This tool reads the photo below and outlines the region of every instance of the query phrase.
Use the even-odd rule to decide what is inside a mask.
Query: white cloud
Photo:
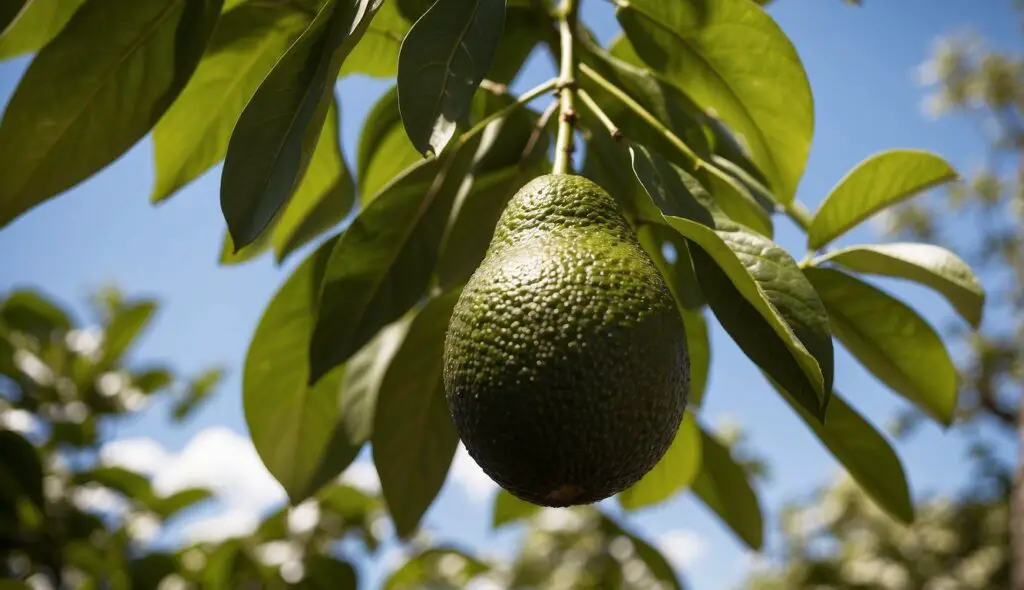
[[[661,535],[658,540],[658,546],[668,559],[679,569],[686,569],[693,565],[703,555],[704,543],[701,537],[692,531],[682,530],[674,530]]]
[[[87,484],[74,489],[71,498],[72,503],[81,510],[91,512],[105,514],[123,514],[127,508],[127,501],[119,494],[114,492],[107,488],[97,484]]]
[[[286,500],[285,492],[264,467],[250,440],[226,428],[217,427],[203,430],[190,440],[181,452],[171,457],[165,466],[155,473],[153,481],[154,490],[161,494],[169,494],[189,487],[207,487],[231,507],[258,512]]]
[[[339,478],[339,481],[370,494],[376,494],[380,492],[381,488],[379,477],[373,464],[367,460],[360,460],[350,465],[342,474]]]
[[[115,466],[151,476],[167,464],[169,459],[168,455],[159,443],[149,438],[130,438],[111,441],[103,445],[100,451],[100,461],[107,466]]]
[[[229,509],[228,511],[211,517],[202,519],[189,524],[184,529],[183,534],[186,540],[191,543],[206,542],[218,542],[230,538],[247,536],[257,529],[259,521],[258,515],[243,509]]]
[[[451,473],[452,479],[466,494],[474,503],[482,503],[490,499],[498,487],[491,478],[487,475],[471,457],[463,445],[459,444],[452,467]]]
[[[184,527],[183,534],[188,541],[213,541],[249,534],[255,529],[263,513],[286,500],[285,492],[264,467],[250,440],[244,436],[222,427],[203,430],[191,439],[179,453],[168,453],[157,442],[147,438],[122,439],[105,444],[100,451],[101,461],[107,465],[119,466],[151,476],[154,491],[162,495],[168,495],[186,488],[199,487],[210,489],[222,502],[222,511],[208,518],[190,523]]]

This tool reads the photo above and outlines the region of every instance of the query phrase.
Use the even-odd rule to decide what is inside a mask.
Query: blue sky
[[[164,306],[137,352],[140,359],[169,362],[187,375],[212,364],[225,364],[231,372],[216,398],[184,427],[172,427],[165,419],[166,407],[151,407],[144,416],[112,434],[118,437],[151,437],[172,453],[183,449],[196,434],[217,427],[245,436],[240,394],[240,370],[247,345],[265,304],[302,256],[295,256],[280,269],[268,257],[244,266],[226,268],[216,265],[225,226],[218,207],[219,166],[158,208],[148,204],[153,177],[151,141],[146,139],[106,170],[57,199],[35,209],[0,232],[0,292],[23,285],[39,288],[84,314],[83,297],[106,281],[115,281],[130,294],[160,297]],[[983,144],[972,123],[955,119],[928,120],[919,109],[925,90],[918,84],[916,69],[927,58],[936,37],[970,28],[982,34],[992,47],[1022,51],[1021,25],[1008,0],[957,2],[953,0],[867,0],[863,8],[850,8],[838,0],[778,0],[770,11],[793,40],[806,66],[815,97],[816,130],[811,156],[798,197],[813,209],[848,169],[873,152],[898,147],[929,149],[943,155],[965,173],[980,163]],[[788,407],[764,384],[757,371],[716,326],[712,336],[713,364],[704,417],[713,424],[727,418],[744,426],[760,453],[769,459],[774,477],[761,491],[763,505],[772,513],[783,499],[804,493],[838,471],[837,465]],[[745,551],[704,507],[685,497],[629,517],[628,521],[653,541],[669,533],[691,558],[683,576],[698,590],[725,588],[739,580]],[[489,488],[464,464],[460,477],[451,477],[441,497],[428,514],[425,526],[436,536],[484,551],[510,548],[516,533],[489,534]],[[899,450],[916,496],[950,492],[967,477],[961,436],[929,425]],[[900,402],[838,348],[836,388],[880,427]],[[361,119],[389,82],[350,77],[339,84],[344,149],[352,163]],[[902,298],[915,300],[935,326],[955,320],[945,302],[926,290],[891,281],[881,283]],[[584,16],[604,40],[616,31],[610,3],[586,0]],[[29,60],[18,59],[0,64],[0,104],[5,104]],[[536,54],[515,87],[521,91],[552,73],[548,56]],[[778,219],[778,240],[799,258],[803,255],[801,236],[786,220]],[[865,227],[844,237],[842,244],[873,240],[872,229]],[[381,567],[364,562],[366,588],[375,587]]]

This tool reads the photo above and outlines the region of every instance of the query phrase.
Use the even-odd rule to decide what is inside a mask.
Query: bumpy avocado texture
[[[565,506],[597,502],[633,485],[659,461],[673,441],[685,409],[689,384],[689,363],[683,324],[666,284],[608,192],[586,178],[573,175],[545,175],[534,179],[514,195],[500,219],[485,259],[467,283],[454,310],[445,341],[444,380],[449,409],[468,452],[490,477],[517,497],[539,505]]]

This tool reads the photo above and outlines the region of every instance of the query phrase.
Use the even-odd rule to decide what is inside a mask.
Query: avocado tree
[[[872,215],[959,176],[938,154],[903,148],[870,155],[842,178],[814,213],[795,199],[814,131],[811,87],[794,47],[768,13],[753,0],[625,0],[614,2],[622,34],[603,46],[580,15],[580,1],[508,0],[30,0],[3,14],[0,56],[37,51],[6,108],[0,128],[0,226],[93,175],[152,131],[156,173],[153,201],[161,201],[223,159],[220,198],[227,229],[223,257],[236,262],[272,251],[279,262],[316,240],[316,245],[268,304],[248,350],[243,388],[246,419],[257,451],[295,505],[319,493],[370,444],[388,512],[400,537],[410,537],[444,481],[459,441],[445,398],[443,358],[452,303],[483,262],[505,205],[539,176],[584,177],[608,193],[670,293],[684,329],[689,370],[687,411],[660,461],[616,497],[625,509],[643,508],[689,489],[751,548],[763,546],[761,505],[743,470],[700,413],[710,358],[707,322],[718,321],[784,400],[882,510],[899,521],[912,522],[914,513],[902,464],[886,438],[845,399],[832,377],[835,339],[886,386],[943,426],[954,423],[958,389],[956,370],[940,335],[913,308],[872,284],[870,276],[898,277],[930,287],[946,297],[970,328],[980,325],[985,294],[970,267],[950,250],[922,243],[865,244],[836,249],[829,245]],[[354,73],[396,80],[364,122],[354,171],[347,169],[339,145],[335,80]],[[549,51],[559,74],[514,97],[507,88],[536,46]],[[790,218],[808,237],[799,261],[771,239],[777,216]],[[620,525],[588,508],[597,527]]]

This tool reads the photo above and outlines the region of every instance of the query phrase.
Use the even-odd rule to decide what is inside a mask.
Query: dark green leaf
[[[151,501],[147,503],[148,508],[164,519],[168,519],[189,508],[212,497],[212,493],[208,490],[199,488],[190,488],[175,493],[169,496],[160,498],[155,498]]]
[[[874,155],[859,164],[842,179],[819,206],[808,233],[808,244],[811,249],[820,249],[878,211],[926,190],[956,179],[958,175],[953,167],[937,155],[920,150],[893,150]]]
[[[506,9],[505,22],[498,49],[487,75],[487,79],[500,83],[507,84],[514,80],[533,50],[542,40],[542,35],[547,31],[553,31],[552,22],[549,16],[537,10],[531,5],[515,6],[510,3]]]
[[[112,367],[120,363],[123,356],[150,323],[157,308],[157,302],[150,300],[136,303],[118,310],[105,328],[102,349],[102,356],[98,364],[102,367]]]
[[[505,0],[436,0],[433,6],[415,23],[402,44],[398,67],[398,96],[402,120],[409,139],[421,154],[440,154],[452,137],[460,121],[468,114],[471,100],[477,88],[487,73],[498,49],[504,25]]]
[[[705,304],[693,267],[689,244],[685,239],[666,225],[652,224],[644,224],[637,229],[637,235],[642,245],[661,272],[681,311],[698,309]],[[666,247],[674,258],[670,263],[667,257]]]
[[[624,536],[632,542],[637,555],[645,564],[654,578],[668,587],[677,590],[682,590],[682,585],[669,562],[658,550],[643,539],[627,530],[619,525],[607,515],[602,514],[601,526],[607,534],[617,536]]]
[[[383,494],[395,524],[398,535],[405,538],[414,531],[444,483],[459,440],[448,409],[441,377],[444,339],[450,317],[460,292],[454,291],[430,300],[413,319],[407,334],[388,367],[381,384],[371,441],[375,466],[380,476]]]
[[[331,463],[334,473],[338,473],[355,458],[360,448],[332,436],[339,418],[339,389],[344,370],[341,366],[314,386],[309,386],[308,346],[313,331],[317,293],[330,254],[337,238],[326,242],[301,264],[277,293],[264,312],[248,350],[243,377],[243,397],[246,419],[256,450],[272,475],[281,483],[294,504],[306,498],[329,478],[318,477],[323,461]]]
[[[502,489],[496,495],[493,506],[492,519],[492,527],[496,529],[508,524],[529,518],[539,513],[543,507],[528,502],[513,495],[506,490]]]
[[[248,245],[263,231],[291,196],[305,173],[327,117],[334,82],[342,63],[363,35],[382,0],[357,0],[325,3],[309,26],[272,69],[245,107],[230,138],[221,182],[221,206],[236,248]]]
[[[947,426],[953,421],[957,399],[957,376],[955,367],[940,337],[931,326],[910,307],[882,291],[854,277],[834,269],[810,268],[804,271],[821,297],[829,314],[833,331],[846,348],[867,368],[885,384],[911,401],[936,420]]]
[[[767,194],[767,189],[754,185],[748,184],[747,179],[726,171],[714,164],[708,164],[716,167],[720,173],[715,173],[700,171],[698,173],[722,210],[729,218],[769,238],[773,236],[774,230],[770,214],[771,208],[755,195],[759,188]]]
[[[281,262],[290,253],[306,244],[341,221],[351,209],[355,198],[355,188],[342,154],[340,141],[339,114],[336,102],[332,100],[324,127],[309,165],[297,190],[274,224],[272,235],[277,260]]]
[[[6,31],[8,27],[24,10],[28,0],[9,0],[2,6],[0,6],[0,36]],[[0,40],[1,45],[3,40]]]
[[[220,13],[222,0],[88,0],[74,15],[58,36],[37,55],[21,80],[6,109],[0,131],[0,226],[96,173],[129,149],[153,127],[182,90],[198,63]]]
[[[53,39],[63,28],[77,9],[83,4],[85,0],[31,0],[6,29],[0,25],[0,61],[26,53],[38,51]],[[20,0],[15,0],[10,4],[17,5]]]
[[[813,100],[807,77],[795,48],[771,17],[749,0],[695,0],[687,2],[666,2],[662,0],[631,0],[617,9],[617,16],[636,52],[650,67],[687,92],[701,106],[713,110],[733,129],[744,136],[755,163],[764,171],[777,195],[787,203],[793,199],[809,153],[814,124]]]
[[[150,553],[134,560],[130,565],[133,588],[158,588],[162,579],[177,572],[178,564],[174,555],[169,553]]]
[[[156,498],[148,479],[142,475],[121,467],[100,467],[76,475],[75,479],[80,483],[93,482],[116,491],[128,499],[148,506]]]
[[[305,559],[305,577],[297,586],[302,589],[315,590],[356,590],[358,586],[357,581],[357,575],[355,569],[348,563],[326,555],[313,553]]]
[[[624,509],[633,510],[659,504],[670,498],[690,485],[700,470],[701,448],[701,438],[693,413],[686,412],[683,420],[672,444],[659,463],[638,482],[618,495],[619,502]]]
[[[881,245],[861,245],[830,253],[815,260],[813,264],[818,265],[828,262],[836,263],[858,272],[911,280],[931,288],[945,296],[963,318],[975,327],[980,326],[985,298],[985,292],[974,272],[963,260],[948,250],[934,245],[918,243],[894,243]]]
[[[454,197],[466,174],[478,141],[473,141],[436,159],[426,159],[399,177],[361,211],[339,240],[331,256],[322,286],[317,323],[310,350],[312,366],[311,381],[317,380],[329,370],[345,361],[372,338],[377,331],[409,310],[424,294],[434,267]]]
[[[637,145],[631,149],[635,174],[655,203],[669,215],[655,222],[666,223],[699,247],[690,249],[703,292],[719,320],[750,358],[792,388],[795,380],[806,382],[798,386],[798,400],[819,417],[827,402],[833,379],[833,353],[827,313],[813,288],[790,256],[771,241],[729,221],[714,205],[713,200],[694,179],[656,154]],[[792,364],[768,343],[783,343],[803,375],[803,379],[789,370]],[[747,321],[736,321],[741,312]],[[763,336],[773,333],[776,337],[767,339]],[[760,337],[750,338],[756,330]]]
[[[402,172],[421,161],[422,157],[409,140],[402,125],[398,105],[397,87],[391,87],[377,102],[366,119],[360,139],[357,161],[357,170],[361,204],[365,205]]]
[[[769,378],[773,385],[859,485],[878,505],[892,516],[905,523],[911,523],[914,519],[914,511],[904,470],[897,454],[885,438],[838,394],[834,393],[823,425],[801,407],[776,383]]]
[[[164,368],[151,368],[132,375],[132,386],[147,394],[150,394],[170,386],[174,381],[174,376],[170,369]]]
[[[466,586],[471,579],[491,569],[485,564],[462,551],[447,547],[439,547],[428,549],[413,557],[391,575],[384,583],[383,590],[417,590],[425,588],[433,588],[440,583],[444,583],[443,587],[461,588]]]
[[[237,251],[234,245],[229,232],[225,231],[220,255],[218,263],[225,266],[240,265],[254,260],[266,254],[272,247],[271,241],[272,231],[265,231],[258,236],[253,242]]]
[[[69,317],[64,311],[35,291],[27,290],[19,290],[11,293],[0,307],[0,321],[3,327],[10,331],[22,332],[43,339],[48,339],[53,332],[66,332],[70,330],[72,325]]]
[[[45,498],[43,492],[43,468],[39,454],[34,445],[16,432],[0,429],[0,498],[4,498],[4,503],[14,504],[19,497],[26,496],[41,510],[45,505]]]
[[[692,488],[697,497],[723,520],[747,546],[756,551],[761,550],[763,543],[764,527],[759,499],[752,488],[745,471],[732,457],[729,449],[705,430],[701,428],[702,452],[701,469],[693,483]]]
[[[257,88],[291,44],[310,22],[308,16],[284,3],[269,4],[247,3],[226,13],[219,21],[207,51],[185,89],[154,129],[155,184],[151,198],[155,203],[168,198],[176,191],[205,172],[224,157],[234,125]]]

